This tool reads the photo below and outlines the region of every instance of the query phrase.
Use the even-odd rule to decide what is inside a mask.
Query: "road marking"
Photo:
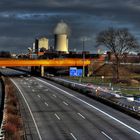
[[[59,120],[60,120],[60,117],[55,113],[56,118]]]
[[[21,94],[26,104],[31,116],[35,126],[37,132],[39,137],[39,140],[42,140],[41,134],[40,133],[36,122],[32,112],[28,103],[25,97],[20,89],[13,79],[10,78],[11,80],[14,84]]]
[[[43,90],[46,91],[48,91],[48,89]]]
[[[116,118],[105,112],[98,108],[94,106],[79,98],[73,95],[68,92],[61,89],[47,82],[37,78],[34,79],[38,79],[36,80],[40,81],[47,84],[48,85],[54,88],[59,90],[60,91],[64,92],[66,94],[78,100],[92,108],[107,116],[113,120],[114,120],[119,123],[131,130],[140,135],[140,131],[139,131],[128,125]]]
[[[64,100],[63,103],[64,104],[67,106],[68,106],[68,102],[67,104]]]
[[[54,95],[52,96],[56,98],[56,95],[52,94]]]
[[[48,103],[45,102],[45,105],[48,106]]]
[[[78,113],[77,114],[83,118],[84,120],[85,118],[82,114]]]
[[[70,135],[75,139],[73,140],[77,140],[77,138],[72,134],[74,133],[70,133]]]
[[[112,140],[112,138],[108,136],[105,132],[101,131],[101,133],[109,139]]]
[[[41,98],[39,94],[38,96],[40,98]]]
[[[26,85],[27,83],[26,82],[22,83]]]
[[[33,90],[32,88],[32,92],[35,92],[34,88]]]

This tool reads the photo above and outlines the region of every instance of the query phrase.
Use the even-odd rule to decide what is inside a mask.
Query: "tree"
[[[124,53],[129,52],[132,50],[137,49],[139,47],[138,43],[136,39],[128,30],[129,29],[123,28],[116,29],[112,28],[109,28],[109,29],[102,31],[98,34],[96,40],[97,46],[102,45],[108,48],[114,56],[115,58],[115,59],[112,63],[112,67],[115,74],[117,81],[119,78],[119,73],[120,61],[122,58]]]

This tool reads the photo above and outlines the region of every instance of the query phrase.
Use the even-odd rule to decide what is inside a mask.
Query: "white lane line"
[[[33,90],[32,88],[32,92],[35,92],[34,88]]]
[[[45,105],[48,106],[48,103],[45,102]]]
[[[74,138],[72,139],[77,140],[77,138],[72,134],[74,133],[70,133],[70,135]]]
[[[105,112],[98,108],[94,106],[79,98],[69,93],[68,92],[61,89],[47,82],[37,78],[34,79],[38,79],[36,80],[40,81],[47,84],[48,85],[54,88],[59,90],[59,91],[63,92],[68,95],[76,99],[89,106],[94,109],[107,116],[113,120],[114,120],[124,126],[136,133],[140,135],[140,131],[139,131],[132,127],[128,125],[116,118]]]
[[[60,119],[60,118],[56,113],[54,114],[59,121]]]
[[[56,98],[56,95],[52,94],[54,95],[52,96]]]
[[[86,118],[80,113],[77,113],[78,115],[84,119]]]
[[[46,91],[50,91],[47,89],[43,90]]]
[[[32,112],[28,103],[25,97],[20,89],[13,79],[10,78],[10,79],[14,84],[19,91],[23,98],[26,104],[31,116],[35,126],[37,133],[39,137],[39,140],[42,140],[41,133],[40,135],[39,129],[36,122]]]
[[[109,139],[112,140],[112,138],[108,136],[105,132],[101,131],[101,133]]]
[[[67,104],[64,100],[63,103],[64,104],[67,106],[68,106],[68,102]]]
[[[38,96],[40,98],[41,98],[39,94]]]

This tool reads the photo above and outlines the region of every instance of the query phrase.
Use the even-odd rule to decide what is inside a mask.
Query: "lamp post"
[[[83,77],[85,77],[85,51],[84,53],[85,49],[85,39],[83,39]]]

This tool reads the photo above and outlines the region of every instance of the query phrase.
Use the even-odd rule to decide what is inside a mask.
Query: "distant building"
[[[33,53],[39,54],[39,52],[43,52],[47,50],[49,50],[49,42],[48,38],[44,37],[42,37],[38,39],[35,39],[35,43],[33,45]]]
[[[47,50],[49,49],[49,42],[48,44],[49,40],[45,37],[43,37],[39,39],[38,42],[38,47],[39,51],[43,48]]]

